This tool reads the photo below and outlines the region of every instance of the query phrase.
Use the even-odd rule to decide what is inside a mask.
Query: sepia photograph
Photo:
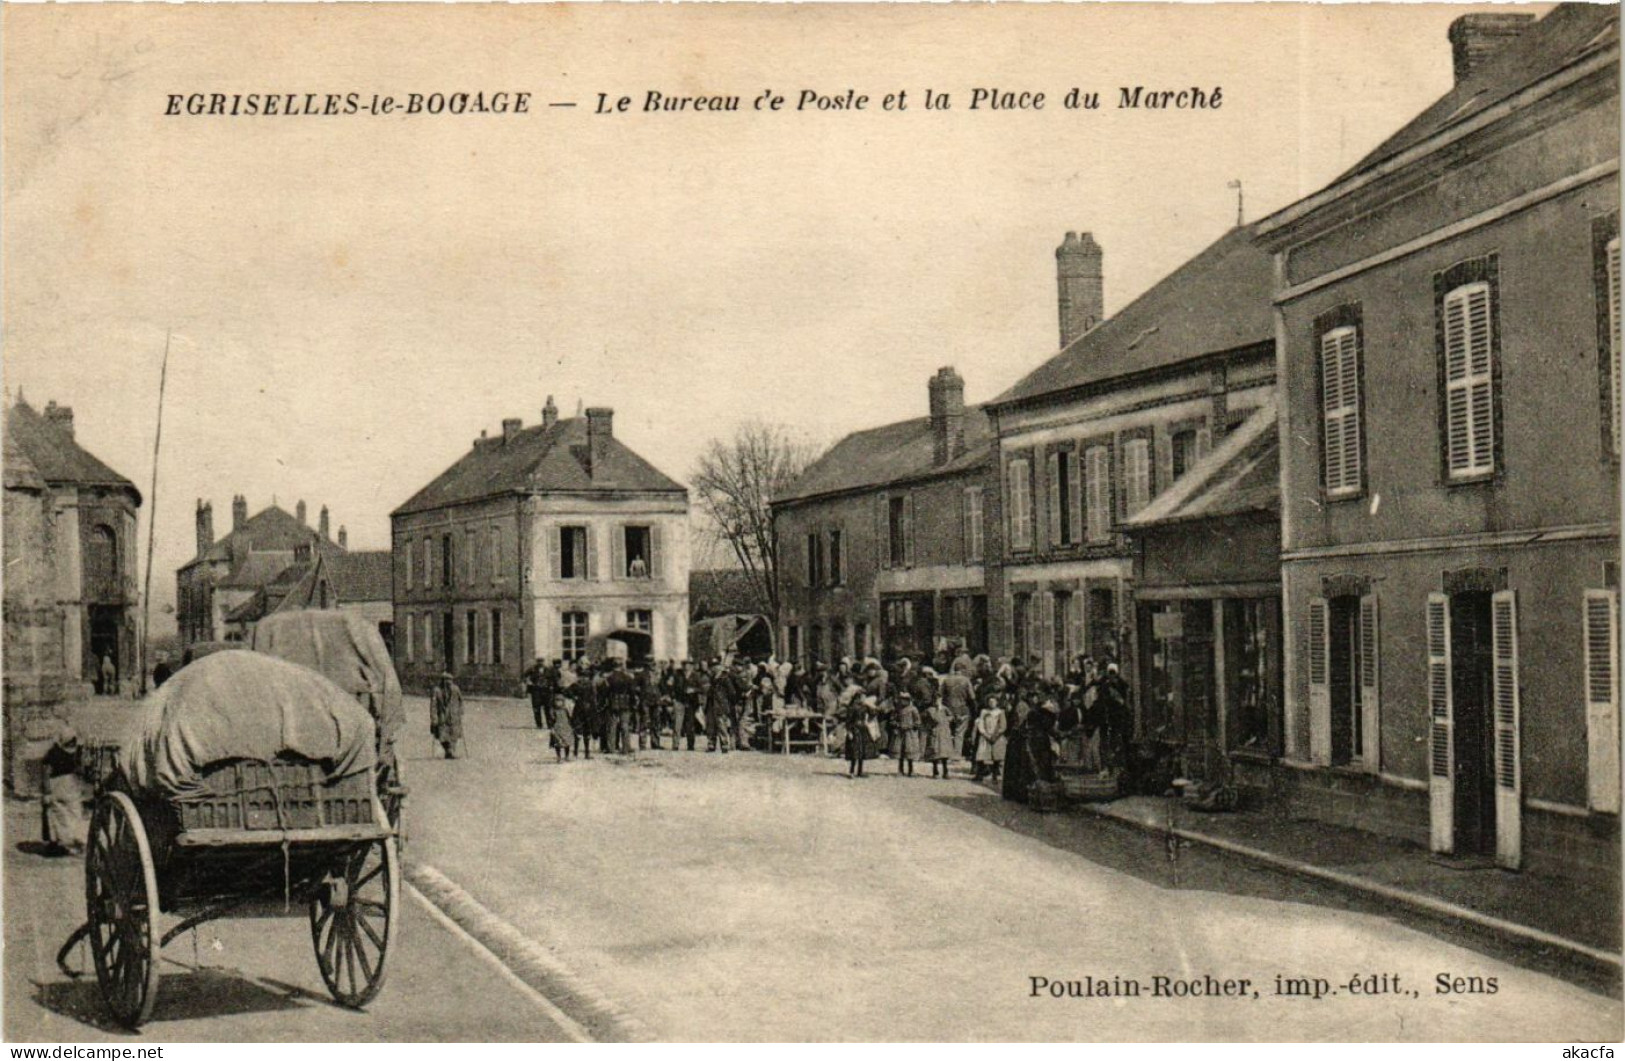
[[[1622,1039],[1620,9],[1616,4],[1256,3],[74,4],[0,3],[0,312],[3,316],[3,843],[0,847],[0,1039],[158,1051],[187,1043],[1616,1043]]]

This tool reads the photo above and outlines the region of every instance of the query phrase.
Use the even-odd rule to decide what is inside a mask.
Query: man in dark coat
[[[443,672],[432,692],[430,703],[432,737],[442,745],[446,759],[458,759],[458,749],[463,737],[463,700],[461,692],[450,672]]]
[[[696,738],[700,730],[701,712],[708,710],[711,682],[710,677],[703,665],[689,669],[688,664],[683,664],[685,691],[681,701],[682,711],[682,732],[687,750],[694,751]]]
[[[616,658],[611,661],[606,683],[613,728],[612,751],[623,754],[633,754],[636,750],[638,719],[641,708],[642,693],[639,681],[628,671],[624,660]]]
[[[535,727],[541,729],[551,725],[551,720],[548,716],[555,687],[554,683],[548,682],[548,671],[539,657],[524,674],[524,683],[531,702]]]
[[[739,692],[735,678],[730,668],[719,662],[712,678],[709,701],[706,708],[708,745],[708,752],[720,750],[724,755],[728,752],[731,741],[735,710]]]

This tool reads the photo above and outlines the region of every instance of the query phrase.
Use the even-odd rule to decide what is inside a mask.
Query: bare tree
[[[702,454],[690,481],[697,492],[702,513],[708,518],[712,532],[728,547],[747,576],[763,613],[777,625],[780,605],[776,546],[769,503],[800,476],[817,454],[816,446],[779,426],[754,420],[741,425],[730,440],[713,439]]]

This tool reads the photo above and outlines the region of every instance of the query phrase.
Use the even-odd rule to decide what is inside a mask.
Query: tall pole
[[[1239,178],[1229,182],[1228,187],[1237,191],[1237,212],[1236,227],[1244,226],[1244,195],[1242,182]]]
[[[166,330],[166,340],[161,368],[154,447],[154,459],[149,497],[149,536],[142,603],[142,621],[137,656],[140,667],[139,691],[144,695],[147,690],[148,671],[147,660],[150,625],[150,595],[154,556],[157,498],[158,469],[168,362],[170,353],[172,334],[171,330]]]

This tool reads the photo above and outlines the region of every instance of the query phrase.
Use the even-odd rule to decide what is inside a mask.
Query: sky
[[[153,631],[169,626],[176,568],[193,556],[196,500],[213,500],[217,532],[229,526],[230,502],[328,505],[356,548],[388,548],[389,513],[508,416],[535,423],[549,394],[567,416],[582,404],[614,407],[616,435],[671,476],[685,481],[705,443],[751,418],[780,423],[814,442],[926,412],[926,381],[939,365],[956,366],[972,403],[990,399],[1056,351],[1054,249],[1067,230],[1091,231],[1104,250],[1106,313],[1119,309],[1235,223],[1239,179],[1251,221],[1323,186],[1450,87],[1449,23],[1472,5],[831,5],[827,6],[4,5],[3,368],[7,397],[73,405],[79,441],[141,488],[144,557],[161,362],[170,357],[157,488]],[[199,92],[392,94],[529,91],[527,115],[168,116],[169,95]],[[1118,86],[1223,88],[1217,110],[1118,110]],[[738,113],[642,113],[646,92],[740,96]],[[969,110],[977,88],[1047,93],[1044,110]],[[863,111],[795,110],[801,90],[871,95]],[[1059,104],[1070,87],[1101,93],[1102,109],[1069,111]],[[598,94],[634,99],[628,113],[595,114]],[[779,112],[750,108],[764,90],[787,97]],[[924,89],[950,95],[951,110],[924,110]],[[908,110],[882,110],[884,96],[906,90]]]

